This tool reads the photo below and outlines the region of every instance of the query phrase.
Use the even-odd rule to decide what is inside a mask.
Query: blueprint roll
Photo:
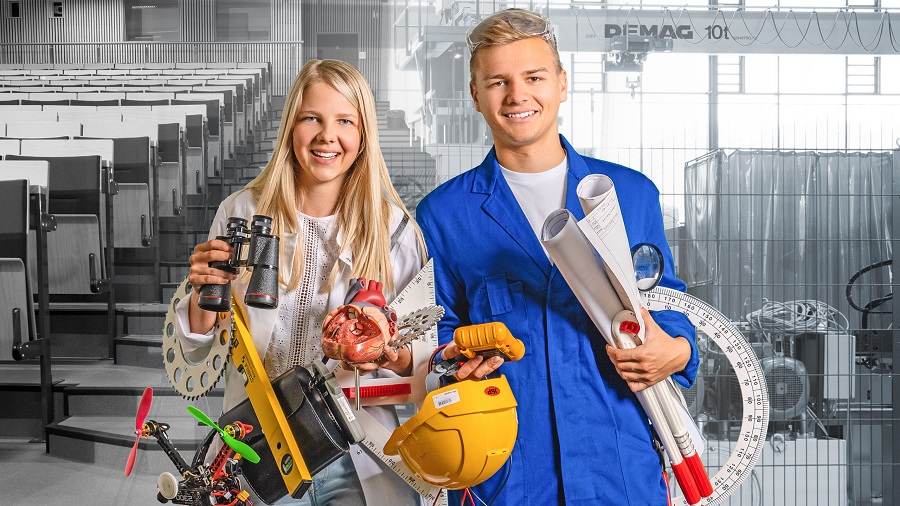
[[[582,179],[577,186],[576,193],[586,215],[590,214],[595,208],[606,200],[611,196],[611,200],[617,204],[617,198],[612,180],[608,176],[601,174],[591,174]]]
[[[601,260],[592,246],[581,231],[574,216],[567,209],[561,209],[551,214],[544,222],[541,236],[542,242],[550,257],[595,325],[609,344],[615,347],[620,347],[612,335],[612,318],[625,308],[603,269]]]

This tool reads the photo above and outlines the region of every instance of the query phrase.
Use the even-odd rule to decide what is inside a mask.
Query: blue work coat
[[[666,505],[666,490],[658,456],[653,447],[648,422],[636,398],[614,368],[605,350],[605,342],[558,270],[552,265],[504,178],[493,148],[481,165],[450,180],[430,193],[419,205],[416,212],[435,266],[436,301],[447,311],[438,326],[440,343],[450,342],[455,327],[501,320],[527,348],[523,359],[502,365],[498,371],[506,376],[517,400],[518,438],[507,465],[474,491],[487,504],[498,493],[494,506],[601,505]],[[672,255],[665,238],[657,187],[645,176],[629,168],[579,155],[563,137],[559,137],[568,154],[566,207],[578,219],[585,217],[574,190],[581,179],[592,172],[609,175],[616,188],[630,245],[648,242],[657,245],[664,254],[665,270],[660,285],[681,290],[686,286],[674,276]],[[698,365],[694,325],[681,313],[662,310],[652,317],[671,336],[684,336],[692,345],[691,357],[686,369],[674,376],[683,387],[692,384]],[[450,504],[459,504],[460,493],[451,494]],[[509,427],[487,427],[483,429],[503,431]]]

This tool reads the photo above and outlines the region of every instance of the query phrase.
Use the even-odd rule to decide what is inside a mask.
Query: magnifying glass
[[[637,286],[640,291],[647,291],[651,290],[657,286],[663,274],[664,264],[662,253],[658,247],[650,243],[640,243],[632,248],[632,256],[633,264],[636,276]]]

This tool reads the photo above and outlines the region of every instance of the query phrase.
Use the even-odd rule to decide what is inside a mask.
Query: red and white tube
[[[707,474],[671,396],[662,383],[658,383],[640,392],[635,395],[653,424],[669,459],[672,469],[687,502],[692,505],[699,504],[703,497],[709,497],[713,490]],[[638,334],[640,327],[635,314],[629,310],[622,310],[612,320],[612,333],[619,349],[634,349],[639,343]]]

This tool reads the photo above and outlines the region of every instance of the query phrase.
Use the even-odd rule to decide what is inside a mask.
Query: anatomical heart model
[[[330,358],[345,361],[350,364],[377,361],[383,356],[385,346],[398,339],[396,311],[387,305],[383,292],[383,284],[372,279],[367,282],[365,278],[359,278],[352,281],[343,305],[333,310],[326,316],[323,326],[322,347],[325,355]]]

